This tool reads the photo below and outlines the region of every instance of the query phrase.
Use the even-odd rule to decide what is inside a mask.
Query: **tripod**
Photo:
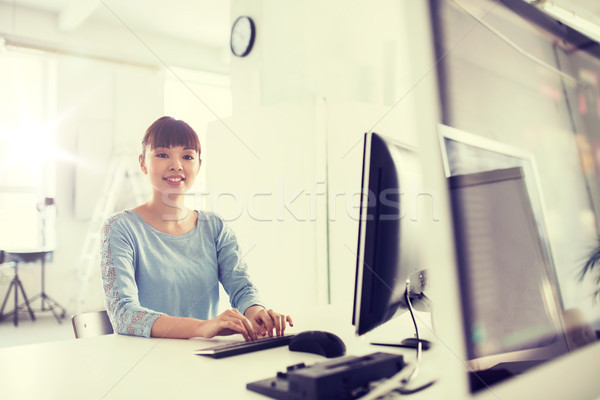
[[[20,254],[20,257],[32,261],[39,259],[41,262],[41,292],[32,298],[31,302],[39,298],[41,303],[41,307],[40,311],[51,311],[58,322],[62,324],[62,319],[64,319],[67,311],[55,300],[48,295],[45,291],[46,275],[45,266],[46,256],[53,253],[49,250],[47,251],[41,251],[28,254]],[[53,242],[51,232],[48,228],[54,229],[54,223],[56,215],[54,198],[47,197],[37,205],[37,209],[39,214],[40,226],[40,236],[43,249],[53,248]],[[60,314],[56,311],[60,309]]]
[[[15,273],[14,277],[10,285],[1,308],[0,309],[0,321],[12,313],[13,313],[14,325],[18,327],[18,311],[24,307],[28,310],[32,320],[36,319],[30,303],[39,298],[41,301],[41,311],[51,311],[56,319],[60,324],[65,317],[66,313],[66,309],[45,293],[45,265],[46,257],[51,251],[34,251],[32,252],[2,252],[1,259],[6,255],[14,263]],[[18,274],[18,262],[33,262],[39,260],[41,263],[41,292],[30,299],[27,298],[22,284]],[[4,314],[4,309],[12,291],[10,290],[14,290],[14,311],[10,313]],[[18,301],[19,290],[24,298],[24,303],[19,306]]]
[[[41,311],[51,311],[58,322],[62,324],[62,319],[64,319],[66,314],[66,310],[56,301],[46,294],[45,289],[45,261],[47,252],[41,252],[41,292],[35,296],[30,300],[32,302],[40,297],[41,303]],[[56,309],[62,310],[60,314],[57,313]]]
[[[18,261],[12,261],[15,263],[14,267],[15,271],[14,276],[9,286],[9,288],[5,297],[1,308],[0,309],[0,320],[6,317],[12,313],[4,314],[4,310],[7,302],[11,294],[11,291],[14,290],[14,311],[12,311],[13,315],[13,322],[15,326],[18,326],[18,312],[21,308],[26,307],[29,313],[32,320],[35,320],[35,316],[29,302],[18,274]],[[19,290],[22,295],[24,300],[24,304],[18,306],[18,302]],[[0,263],[4,261],[4,254],[3,250],[0,256]]]

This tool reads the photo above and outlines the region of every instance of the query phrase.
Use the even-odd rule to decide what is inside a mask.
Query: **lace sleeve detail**
[[[161,314],[140,306],[137,295],[137,285],[135,279],[133,261],[133,254],[135,250],[132,244],[128,242],[122,232],[118,232],[114,225],[120,216],[116,215],[107,220],[102,228],[100,245],[101,251],[101,273],[107,310],[115,332],[126,335],[150,337],[152,324]]]

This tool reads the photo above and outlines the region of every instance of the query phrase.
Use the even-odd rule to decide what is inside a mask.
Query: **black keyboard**
[[[289,345],[290,341],[296,335],[291,334],[287,335],[261,338],[251,341],[237,342],[203,348],[195,351],[194,354],[211,357],[216,359],[221,358],[257,351]]]

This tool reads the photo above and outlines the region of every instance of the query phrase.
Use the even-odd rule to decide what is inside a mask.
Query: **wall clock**
[[[254,21],[249,16],[239,16],[233,24],[231,32],[230,45],[232,53],[236,56],[243,57],[249,54],[252,49],[256,34]]]

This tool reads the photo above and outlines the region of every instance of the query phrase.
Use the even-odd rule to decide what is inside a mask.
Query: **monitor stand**
[[[427,350],[431,347],[432,342],[423,338],[423,333],[430,333],[435,331],[433,313],[430,300],[422,293],[417,297],[407,302],[413,313],[407,312],[394,318],[366,335],[371,345],[398,347],[417,349],[420,342],[422,350]],[[419,325],[423,328],[418,331],[420,333],[418,340],[416,334]],[[398,338],[404,336],[407,338],[399,341]],[[422,318],[426,313],[428,314],[428,318]]]
[[[374,341],[369,344],[380,346],[400,347],[405,348],[417,349],[420,342],[423,350],[427,350],[431,347],[431,343],[429,340],[423,339],[411,338],[407,338],[397,343],[385,343]]]

